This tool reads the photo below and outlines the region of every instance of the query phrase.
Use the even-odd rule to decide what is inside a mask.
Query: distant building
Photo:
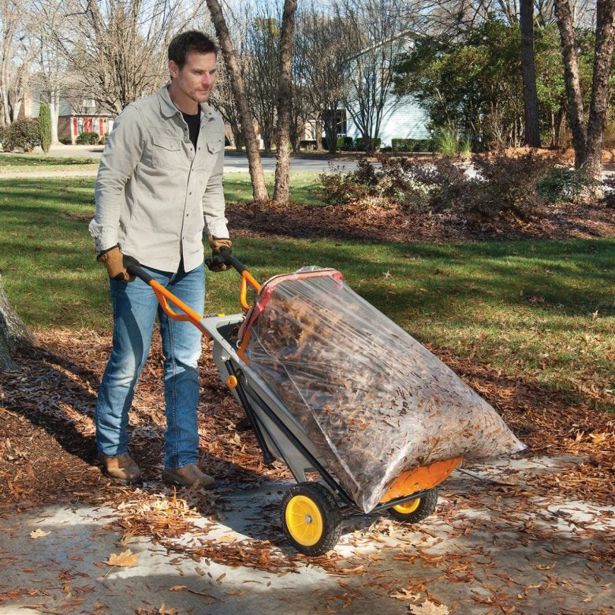
[[[91,99],[82,99],[77,103],[61,97],[59,106],[58,125],[58,140],[63,143],[70,144],[75,144],[79,135],[84,132],[95,132],[102,138],[108,135],[113,128],[114,114],[98,109],[96,102]],[[25,97],[21,111],[22,117],[37,118],[39,113],[40,103],[40,95],[37,91]]]
[[[398,98],[391,95],[385,107],[381,124],[379,136],[381,140],[381,147],[390,147],[393,139],[428,139],[430,134],[427,128],[429,117],[427,113],[416,101],[413,97],[407,96]],[[359,139],[362,135],[352,118],[352,114],[346,113],[346,136]]]
[[[80,105],[73,105],[65,100],[61,100],[58,122],[58,138],[62,142],[75,144],[79,135],[84,132],[93,132],[98,134],[102,138],[110,134],[113,127],[114,119],[114,115],[106,111],[102,111],[98,109],[95,101],[84,99]]]

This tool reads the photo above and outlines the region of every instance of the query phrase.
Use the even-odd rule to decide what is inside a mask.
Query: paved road
[[[89,158],[100,158],[103,149],[102,146],[68,146],[62,145],[51,147],[51,154],[58,157]],[[321,172],[331,169],[330,161],[324,157],[307,157],[293,157],[291,161],[291,168],[294,171]],[[227,151],[225,159],[225,172],[242,171],[248,172],[248,167],[247,156],[243,154],[238,154],[232,151]],[[266,171],[274,171],[275,167],[275,157],[269,156],[267,157],[263,156],[262,159],[263,166]],[[341,160],[337,159],[331,162],[337,166],[341,166],[347,169],[352,169],[356,168],[356,162],[352,160]]]

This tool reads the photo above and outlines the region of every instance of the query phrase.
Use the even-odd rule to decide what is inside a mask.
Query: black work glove
[[[215,272],[225,271],[231,267],[222,261],[222,251],[226,255],[232,253],[232,241],[228,238],[217,238],[211,235],[207,238],[212,251],[212,257],[209,264],[209,269]]]
[[[135,279],[134,275],[129,274],[124,263],[124,257],[118,244],[108,249],[103,251],[97,255],[97,260],[105,265],[109,276],[112,279],[127,283],[131,282]]]

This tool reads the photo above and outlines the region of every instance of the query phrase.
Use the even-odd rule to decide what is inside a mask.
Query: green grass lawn
[[[461,357],[470,357],[480,364],[511,377],[528,376],[551,388],[602,400],[615,399],[615,240],[483,242],[450,244],[384,244],[318,239],[261,239],[236,239],[234,251],[260,280],[305,265],[329,266],[342,270],[350,286],[420,340]],[[92,179],[40,180],[0,180],[0,269],[7,294],[22,317],[32,328],[92,328],[102,332],[109,331],[111,316],[104,270],[95,260],[87,225],[94,212]],[[238,311],[238,276],[231,271],[208,275],[208,313]],[[226,183],[229,201],[250,197],[247,177],[234,174]],[[301,201],[305,192],[315,201],[316,177],[299,177],[294,198]],[[615,403],[599,403],[615,411]]]
[[[0,176],[3,174],[32,171],[51,171],[56,172],[80,170],[95,170],[98,168],[99,160],[95,158],[85,157],[64,157],[49,155],[4,153],[0,153]]]

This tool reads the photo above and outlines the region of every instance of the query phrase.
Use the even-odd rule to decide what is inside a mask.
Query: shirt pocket
[[[210,154],[217,154],[224,146],[224,137],[220,136],[221,137],[215,137],[207,142],[207,149]]]
[[[168,137],[155,136],[152,140],[151,155],[152,162],[156,165],[164,168],[168,165],[176,165],[181,163],[185,157],[183,153],[181,140]]]

